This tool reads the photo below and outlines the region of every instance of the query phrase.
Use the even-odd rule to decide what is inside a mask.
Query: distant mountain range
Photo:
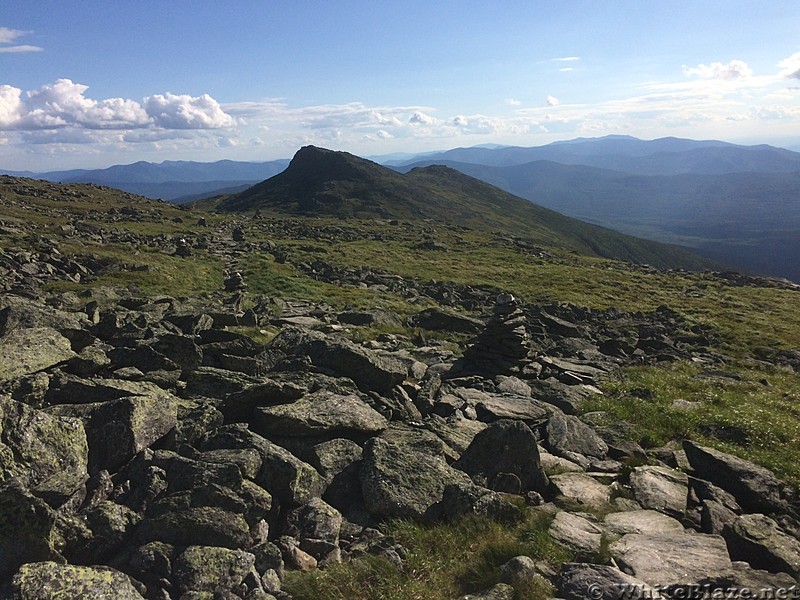
[[[28,177],[63,183],[92,183],[108,186],[155,199],[163,199],[181,203],[222,193],[231,193],[245,189],[284,170],[289,164],[288,158],[265,162],[245,162],[226,160],[208,163],[189,161],[165,161],[157,164],[142,161],[126,165],[117,165],[97,170],[74,170],[39,173],[24,171],[8,171],[0,170],[0,174]]]
[[[583,138],[536,147],[484,146],[413,155],[399,154],[377,157],[378,162],[404,173],[421,166],[444,165],[558,212],[618,231],[658,241],[688,246],[698,253],[738,269],[800,280],[800,153],[765,145],[746,146],[717,141],[698,141],[674,138],[646,141],[627,136],[608,136],[600,138]],[[259,163],[167,161],[159,164],[141,162],[94,171],[85,170],[42,173],[10,173],[17,175],[66,182],[93,182],[179,203],[217,195],[236,194],[283,171],[289,164],[289,159]]]

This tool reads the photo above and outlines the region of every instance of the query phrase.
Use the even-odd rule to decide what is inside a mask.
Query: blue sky
[[[37,171],[81,167],[94,168],[140,160],[266,160],[289,157],[302,145],[313,144],[367,156],[493,143],[530,146],[579,137],[626,134],[648,139],[671,136],[800,147],[800,3],[795,0],[760,2],[686,0],[540,1],[337,0],[188,1],[4,0],[0,6],[0,168]]]

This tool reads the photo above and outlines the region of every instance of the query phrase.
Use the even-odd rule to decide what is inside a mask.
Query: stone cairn
[[[484,330],[479,334],[474,344],[465,352],[463,362],[464,370],[489,375],[525,375],[525,367],[531,362],[532,354],[531,338],[525,327],[525,316],[516,298],[507,292],[497,296],[492,315]]]

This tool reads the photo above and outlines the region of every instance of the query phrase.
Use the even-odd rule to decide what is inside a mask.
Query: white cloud
[[[570,67],[565,67],[558,70],[561,72],[570,72],[575,70],[574,68]]]
[[[147,115],[152,118],[157,126],[167,129],[213,129],[231,127],[235,124],[234,119],[223,111],[218,102],[207,94],[195,97],[187,95],[177,95],[169,93],[163,95],[155,95],[145,98],[144,107]]]
[[[27,31],[17,30],[4,27],[0,27],[0,53],[14,53],[37,52],[44,50],[41,47],[27,44],[15,45],[14,42],[20,37],[27,35],[32,32]]]
[[[581,57],[575,56],[569,56],[565,57],[562,57],[553,59],[554,62],[572,62],[579,61]]]
[[[197,97],[170,94],[150,96],[144,99],[144,105],[134,100],[119,98],[96,100],[85,96],[89,86],[73,82],[69,79],[60,79],[55,82],[24,94],[19,88],[7,85],[0,86],[0,129],[25,131],[71,129],[100,130],[164,129],[169,130],[230,128],[236,124],[234,118],[223,111],[218,102],[207,94]]]
[[[793,79],[800,79],[800,52],[798,52],[779,62],[778,66],[782,68],[781,72],[779,74],[781,77]]]
[[[420,111],[414,111],[410,118],[409,118],[408,122],[415,125],[433,125],[437,124],[438,120],[431,116],[424,113]]]
[[[510,106],[518,107],[517,106],[522,106],[522,102],[520,100],[512,98],[507,98],[504,102]]]
[[[145,127],[151,123],[148,116],[137,102],[120,98],[114,98],[98,101],[88,98],[84,94],[89,86],[74,83],[68,79],[59,79],[54,84],[44,86],[36,91],[28,92],[25,103],[27,111],[21,120],[21,127],[34,129],[73,126],[91,129],[121,129]]]
[[[702,79],[719,79],[729,81],[750,78],[753,74],[752,70],[744,61],[738,60],[732,60],[726,64],[719,62],[715,62],[708,65],[701,64],[696,67],[691,67],[683,66],[683,71],[686,76],[693,77],[698,77]]]
[[[560,102],[557,98],[551,95],[548,95],[546,99],[546,105],[552,107],[557,106],[561,103]]]
[[[22,105],[21,96],[21,89],[7,85],[2,85],[0,88],[0,128],[6,127],[20,119]]]

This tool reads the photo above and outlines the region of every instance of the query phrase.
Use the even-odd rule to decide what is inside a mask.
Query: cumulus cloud
[[[157,126],[167,129],[214,129],[234,126],[234,119],[223,111],[218,102],[207,94],[196,97],[168,93],[164,95],[155,95],[145,98],[144,107],[147,115],[152,118]]]
[[[719,62],[715,62],[708,65],[702,63],[696,67],[683,66],[683,71],[686,76],[693,77],[698,77],[702,79],[718,79],[730,81],[749,78],[753,74],[752,69],[748,66],[746,62],[739,60],[732,60],[726,64]]]
[[[60,79],[55,82],[24,94],[19,88],[7,85],[0,86],[0,129],[29,131],[74,129],[103,130],[163,129],[170,130],[197,129],[218,129],[232,127],[235,123],[234,119],[223,111],[218,102],[207,94],[197,97],[170,94],[150,96],[144,99],[144,105],[132,99],[114,98],[96,100],[85,96],[89,86],[73,82],[69,79]]]
[[[785,78],[800,79],[800,52],[798,52],[779,62],[778,66],[782,68],[780,75]]]
[[[4,27],[0,27],[0,53],[14,53],[37,52],[44,50],[41,47],[27,44],[15,44],[17,38],[27,35],[32,32],[12,29]]]
[[[408,121],[410,123],[414,125],[433,125],[437,124],[438,120],[431,116],[424,113],[420,111],[415,111],[411,116]]]
[[[559,106],[560,102],[557,98],[551,95],[548,95],[546,99],[546,104],[551,107],[555,106]]]

